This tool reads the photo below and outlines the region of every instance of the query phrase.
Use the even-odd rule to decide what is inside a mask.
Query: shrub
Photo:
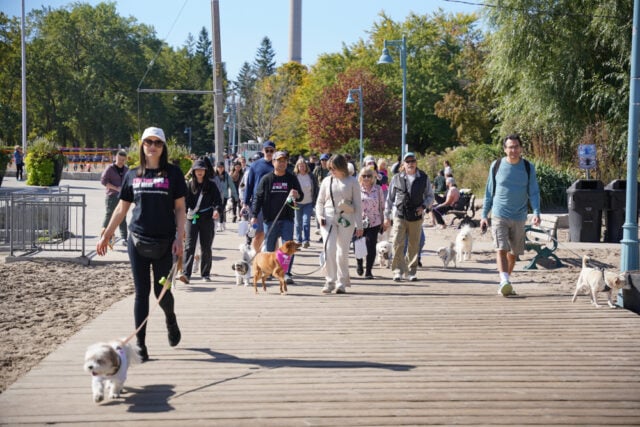
[[[27,185],[49,186],[58,184],[63,167],[67,163],[67,159],[58,146],[54,143],[45,138],[40,137],[31,142],[28,147],[28,152],[25,158],[25,164],[28,172],[27,179]]]

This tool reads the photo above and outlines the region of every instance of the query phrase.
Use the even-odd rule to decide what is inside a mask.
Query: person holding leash
[[[181,257],[183,253],[183,242],[185,235],[186,207],[185,202],[187,187],[181,170],[169,162],[165,136],[162,128],[150,127],[144,130],[139,145],[140,166],[129,171],[125,176],[120,193],[120,200],[107,227],[96,245],[96,252],[100,255],[106,255],[109,242],[118,226],[123,220],[132,204],[134,205],[129,231],[128,251],[135,287],[134,314],[136,328],[143,324],[149,313],[149,300],[152,282],[149,274],[153,271],[153,285],[154,293],[157,299],[164,288],[160,279],[167,277],[172,269],[173,257]],[[165,313],[169,345],[177,346],[181,339],[181,335],[174,309],[174,299],[170,289],[158,303]],[[146,323],[136,334],[141,358],[144,362],[150,359],[146,345]]]

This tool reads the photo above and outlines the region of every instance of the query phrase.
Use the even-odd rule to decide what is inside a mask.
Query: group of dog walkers
[[[349,253],[352,240],[363,237],[367,243],[367,255],[357,261],[357,274],[372,279],[371,269],[375,258],[375,242],[380,233],[391,229],[393,252],[391,267],[394,281],[416,281],[423,217],[435,200],[429,177],[417,167],[417,158],[413,152],[407,152],[400,161],[402,165],[387,184],[369,157],[355,177],[346,156],[339,154],[321,156],[319,187],[301,186],[301,181],[287,167],[290,155],[285,151],[277,151],[272,140],[263,143],[263,156],[253,162],[247,171],[244,193],[240,200],[255,233],[252,244],[255,250],[275,251],[278,239],[285,241],[305,238],[308,246],[308,230],[294,230],[295,217],[302,214],[301,206],[312,205],[322,236],[324,285],[321,292],[343,294],[350,284]],[[170,163],[163,129],[150,127],[144,130],[139,142],[140,165],[128,171],[119,157],[126,157],[126,153],[118,153],[112,172],[121,178],[121,186],[107,187],[107,208],[110,218],[104,225],[95,252],[105,255],[116,230],[123,223],[132,204],[131,221],[120,232],[125,239],[135,287],[134,314],[137,342],[143,362],[149,359],[146,343],[146,323],[153,276],[153,290],[157,299],[164,288],[159,279],[169,276],[175,258],[184,259],[183,274],[188,277],[192,272],[196,240],[199,238],[202,255],[200,268],[203,279],[207,281],[211,268],[211,246],[214,234],[214,224],[227,202],[209,176],[211,168],[202,158],[193,162],[188,183],[178,167]],[[524,253],[524,229],[529,201],[533,209],[533,225],[539,224],[539,191],[533,165],[524,166],[521,141],[519,135],[509,135],[502,141],[506,156],[493,174],[489,172],[480,225],[486,229],[488,214],[492,211],[491,228],[496,248],[500,285],[499,292],[506,297],[514,293],[510,278],[517,255]],[[177,346],[181,337],[175,312],[173,294],[169,290],[158,303],[165,314],[169,345]],[[291,269],[293,259],[289,264],[286,280],[292,284]]]

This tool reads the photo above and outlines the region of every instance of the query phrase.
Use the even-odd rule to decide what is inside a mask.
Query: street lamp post
[[[224,110],[224,114],[229,114],[225,122],[227,126],[229,138],[229,153],[235,153],[235,143],[236,121],[236,106],[234,102],[232,102],[227,104]]]
[[[189,152],[193,151],[192,150],[192,129],[189,125],[189,127],[186,127],[184,131],[185,134],[188,134],[188,144]]]
[[[360,157],[359,159],[360,163],[360,167],[363,167],[363,96],[362,87],[360,86],[356,89],[349,89],[348,94],[346,101],[347,104],[351,104],[355,102],[351,94],[358,94],[359,107],[360,113],[360,146],[359,144],[360,151]]]
[[[406,151],[406,132],[407,128],[406,119],[406,89],[407,83],[406,76],[407,72],[406,61],[406,37],[403,35],[402,39],[398,40],[384,40],[384,46],[378,64],[388,64],[394,62],[389,53],[388,46],[400,48],[400,64],[402,71],[403,84],[402,85],[402,124],[401,147],[401,159],[403,159]]]

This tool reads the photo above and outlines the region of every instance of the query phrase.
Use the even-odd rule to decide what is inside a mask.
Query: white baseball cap
[[[149,137],[155,137],[161,140],[165,143],[166,143],[165,135],[162,129],[161,128],[153,127],[149,127],[144,130],[144,131],[142,135],[141,140],[143,140]]]

